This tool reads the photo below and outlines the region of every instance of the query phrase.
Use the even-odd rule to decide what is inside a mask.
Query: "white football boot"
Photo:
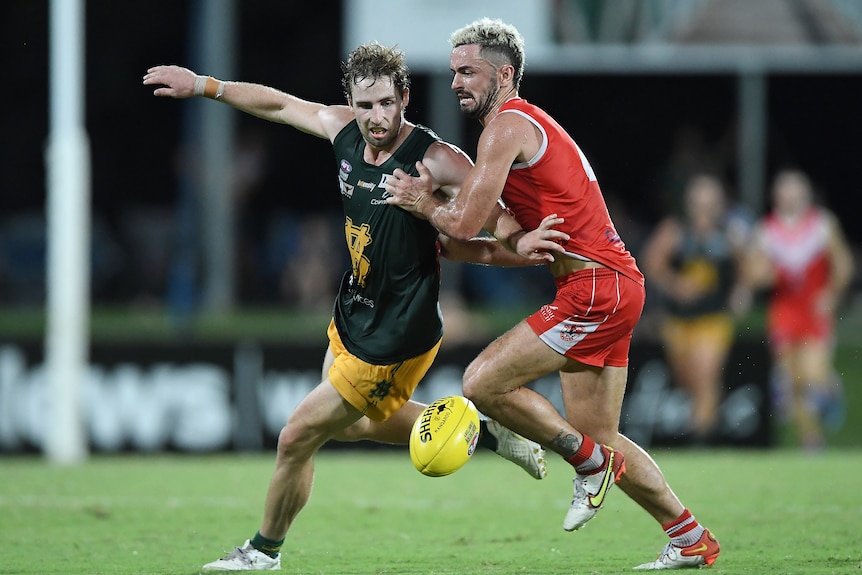
[[[497,448],[495,452],[502,457],[516,464],[526,471],[530,476],[536,479],[544,479],[547,474],[544,448],[541,445],[521,436],[493,420],[487,419],[487,430],[497,439]]]
[[[202,567],[202,571],[244,571],[267,570],[280,570],[280,554],[274,558],[252,547],[251,542],[247,539],[242,547],[236,547],[224,557],[212,562],[206,564]]]
[[[639,565],[632,569],[636,570],[665,570],[708,567],[712,566],[719,555],[720,551],[719,543],[709,530],[705,530],[699,541],[692,545],[681,548],[669,543],[662,550],[655,561]]]
[[[563,526],[566,531],[573,531],[581,528],[594,517],[603,504],[607,493],[625,471],[625,461],[623,453],[604,447],[605,461],[603,467],[596,472],[590,475],[577,474],[574,480],[574,495],[569,511],[564,519]]]

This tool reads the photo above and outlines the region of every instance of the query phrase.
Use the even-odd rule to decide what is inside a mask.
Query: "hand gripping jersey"
[[[570,256],[599,262],[643,285],[644,279],[634,259],[615,230],[595,175],[587,159],[568,133],[544,111],[518,97],[505,102],[499,113],[514,113],[522,115],[537,127],[544,135],[542,147],[531,161],[512,165],[502,195],[503,202],[513,212],[516,219],[525,230],[535,230],[545,216],[554,213],[566,220],[557,229],[568,233],[571,239],[563,245]]]
[[[429,129],[417,125],[387,161],[378,167],[362,161],[365,142],[356,123],[351,121],[336,137],[333,142],[345,220],[344,230],[352,267],[343,277],[334,308],[334,322],[345,347],[349,352],[370,363],[379,365],[395,363],[421,354],[433,347],[442,336],[442,319],[439,307],[440,269],[438,258],[437,231],[428,221],[420,219],[396,206],[386,204],[385,180],[398,168],[416,176],[415,163],[423,158],[428,147],[439,138]]]

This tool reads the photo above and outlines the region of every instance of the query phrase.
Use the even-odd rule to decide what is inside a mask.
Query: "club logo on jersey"
[[[369,398],[376,400],[383,400],[388,396],[393,385],[393,381],[379,381],[375,386],[369,393]]]
[[[560,339],[565,342],[574,342],[579,341],[584,338],[585,333],[585,329],[581,326],[575,325],[573,326],[568,326],[560,331]]]
[[[587,335],[595,332],[598,328],[601,322],[591,322],[583,321],[577,322],[568,320],[559,332],[559,336],[561,341],[569,343],[576,343],[584,339]]]
[[[346,240],[352,263],[352,276],[355,280],[358,287],[365,287],[365,281],[370,269],[370,261],[368,257],[363,254],[366,247],[373,242],[370,233],[370,225],[366,223],[356,226],[350,217],[346,217],[345,228]]]

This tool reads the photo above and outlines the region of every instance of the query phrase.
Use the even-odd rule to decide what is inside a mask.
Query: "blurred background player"
[[[715,176],[700,173],[687,182],[683,197],[683,216],[667,216],[649,237],[642,254],[645,275],[650,286],[656,287],[660,297],[660,334],[674,383],[687,392],[691,402],[688,440],[695,444],[706,444],[714,440],[723,390],[723,370],[734,339],[735,329],[731,301],[744,291],[737,287],[746,233],[737,226],[731,225],[723,183]]]
[[[831,212],[814,204],[812,183],[806,174],[796,169],[784,169],[775,175],[772,188],[772,210],[758,224],[745,267],[746,278],[752,287],[769,290],[767,309],[767,330],[770,349],[774,359],[778,385],[784,385],[788,400],[789,417],[795,429],[796,440],[807,449],[816,450],[824,446],[824,422],[839,424],[842,398],[842,390],[832,368],[836,310],[851,281],[854,271],[852,255],[839,223]]]

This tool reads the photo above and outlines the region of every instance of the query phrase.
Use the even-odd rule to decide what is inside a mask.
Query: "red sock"
[[[588,474],[601,468],[604,463],[604,454],[602,449],[592,439],[584,434],[579,450],[572,456],[565,460],[574,467],[578,473]]]
[[[704,532],[704,528],[699,524],[689,510],[685,509],[683,513],[676,519],[668,523],[662,525],[663,529],[670,538],[673,545],[680,548],[691,546],[699,541]]]

